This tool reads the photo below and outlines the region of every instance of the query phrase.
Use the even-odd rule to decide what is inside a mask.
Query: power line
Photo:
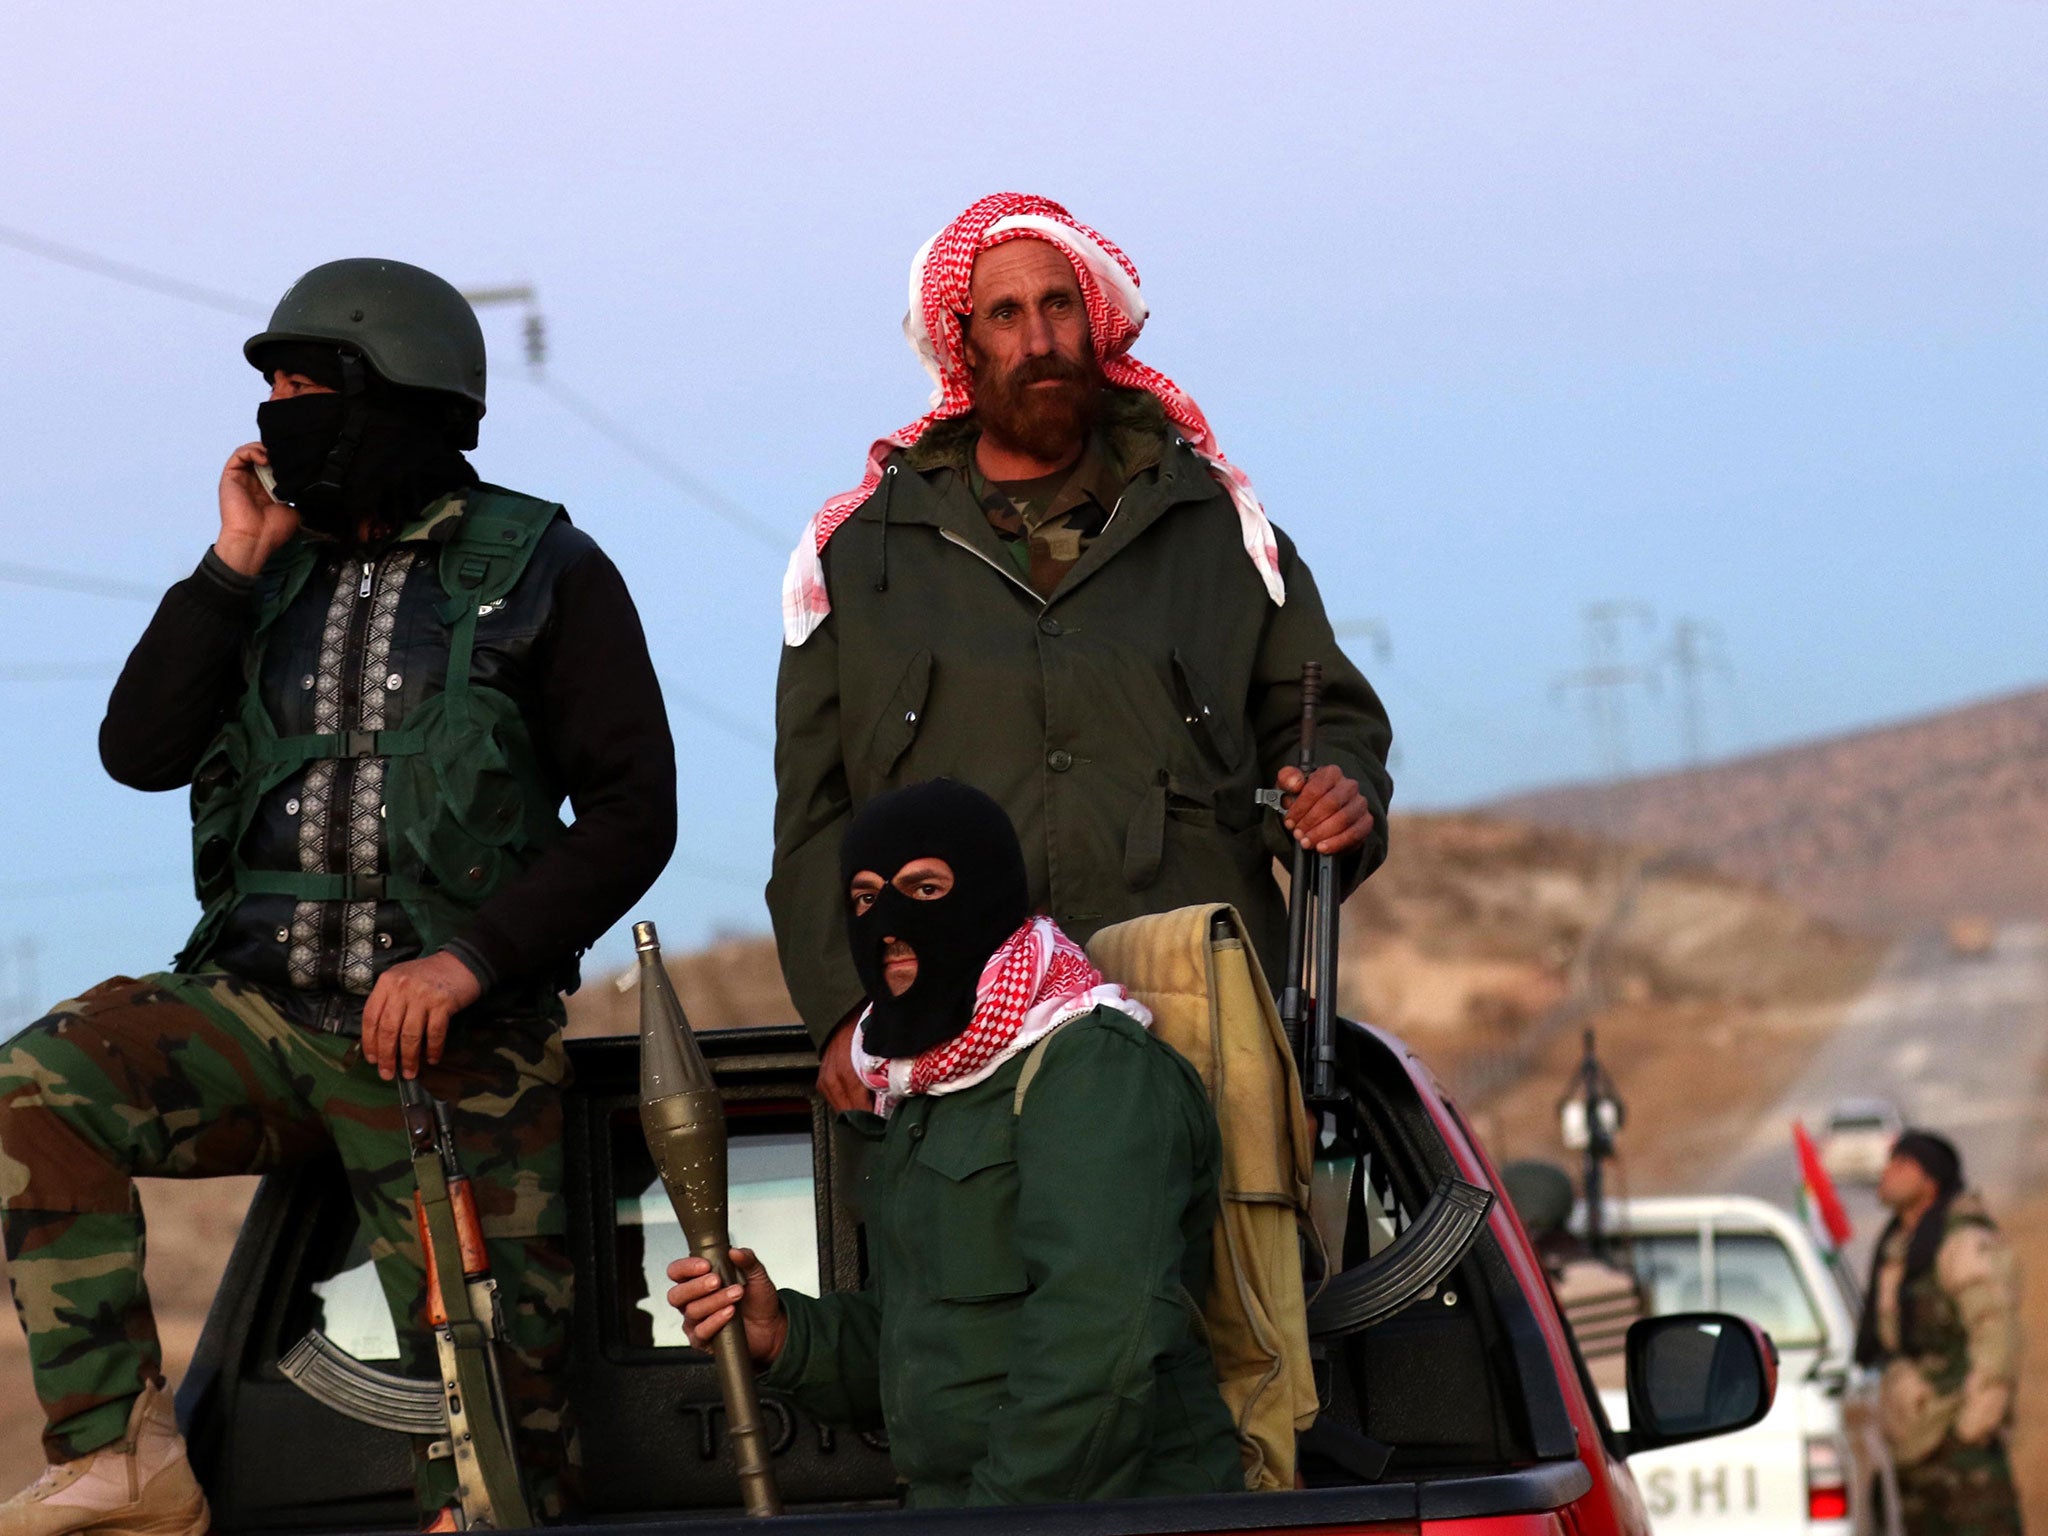
[[[665,702],[716,726],[749,745],[772,750],[773,738],[755,722],[664,680],[663,691]],[[77,663],[54,662],[0,666],[0,683],[108,682],[120,672],[119,662]]]
[[[464,295],[475,306],[518,306],[525,312],[522,334],[530,381],[583,423],[685,493],[716,516],[754,537],[778,555],[788,546],[786,536],[620,424],[580,394],[546,374],[547,327],[538,307],[533,285],[522,283],[465,290]]]
[[[793,542],[785,530],[779,530],[735,502],[638,437],[573,390],[544,374],[533,378],[536,385],[599,434],[686,493],[708,511],[778,555],[785,554]]]
[[[1390,660],[1392,655],[1390,631],[1385,621],[1378,618],[1364,618],[1338,623],[1333,626],[1333,635],[1340,639],[1349,636],[1363,636],[1370,639],[1375,658],[1379,660]]]
[[[525,341],[529,360],[537,367],[534,382],[584,423],[680,489],[715,516],[749,535],[780,556],[792,543],[786,532],[774,527],[638,437],[571,388],[537,372],[544,334],[531,284],[512,284],[474,289],[467,295],[476,305],[521,304],[527,307]],[[269,312],[237,297],[0,224],[0,243],[39,258],[140,289],[219,311],[263,320]]]
[[[238,316],[262,319],[269,313],[237,297],[19,230],[0,224],[0,243],[42,259],[147,291]]]
[[[15,880],[0,882],[0,902],[31,900],[141,888],[155,888],[190,882],[190,872],[155,871],[138,874],[133,872],[90,875],[68,878]]]
[[[129,600],[155,602],[162,597],[162,588],[94,574],[44,567],[0,562],[0,581],[21,585]]]
[[[773,738],[754,721],[664,680],[663,691],[665,702],[716,726],[747,744],[772,750]],[[0,683],[108,682],[120,672],[120,662],[74,663],[53,662],[0,666]]]
[[[120,669],[118,662],[96,663],[35,663],[0,667],[0,682],[38,683],[45,682],[105,681],[114,677]]]

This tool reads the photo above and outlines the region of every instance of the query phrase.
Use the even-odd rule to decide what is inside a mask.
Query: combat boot
[[[189,1463],[184,1442],[176,1426],[172,1402],[161,1386],[151,1385],[135,1400],[124,1438],[77,1459],[49,1466],[37,1481],[0,1507],[0,1536],[206,1536],[211,1522],[207,1502]]]

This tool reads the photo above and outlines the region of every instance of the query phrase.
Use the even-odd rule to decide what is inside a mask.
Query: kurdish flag
[[[1822,1163],[1818,1150],[1802,1122],[1794,1119],[1793,1137],[1800,1170],[1799,1208],[1830,1266],[1839,1269],[1843,1262],[1843,1251],[1853,1232],[1852,1224],[1833,1182]]]

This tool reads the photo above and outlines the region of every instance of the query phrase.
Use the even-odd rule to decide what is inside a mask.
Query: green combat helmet
[[[352,258],[325,263],[304,274],[280,299],[265,330],[246,341],[243,354],[257,368],[259,350],[275,343],[326,343],[355,352],[378,378],[391,385],[450,394],[471,402],[478,418],[485,412],[486,356],[482,330],[470,304],[455,287],[431,272],[402,262],[373,258]]]

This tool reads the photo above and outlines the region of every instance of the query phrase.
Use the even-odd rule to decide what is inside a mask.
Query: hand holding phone
[[[275,475],[260,456],[264,451],[259,443],[248,443],[235,450],[224,467],[219,485],[220,533],[214,547],[221,559],[233,569],[249,576],[259,573],[270,556],[289,539],[299,526],[298,512],[274,496]]]

